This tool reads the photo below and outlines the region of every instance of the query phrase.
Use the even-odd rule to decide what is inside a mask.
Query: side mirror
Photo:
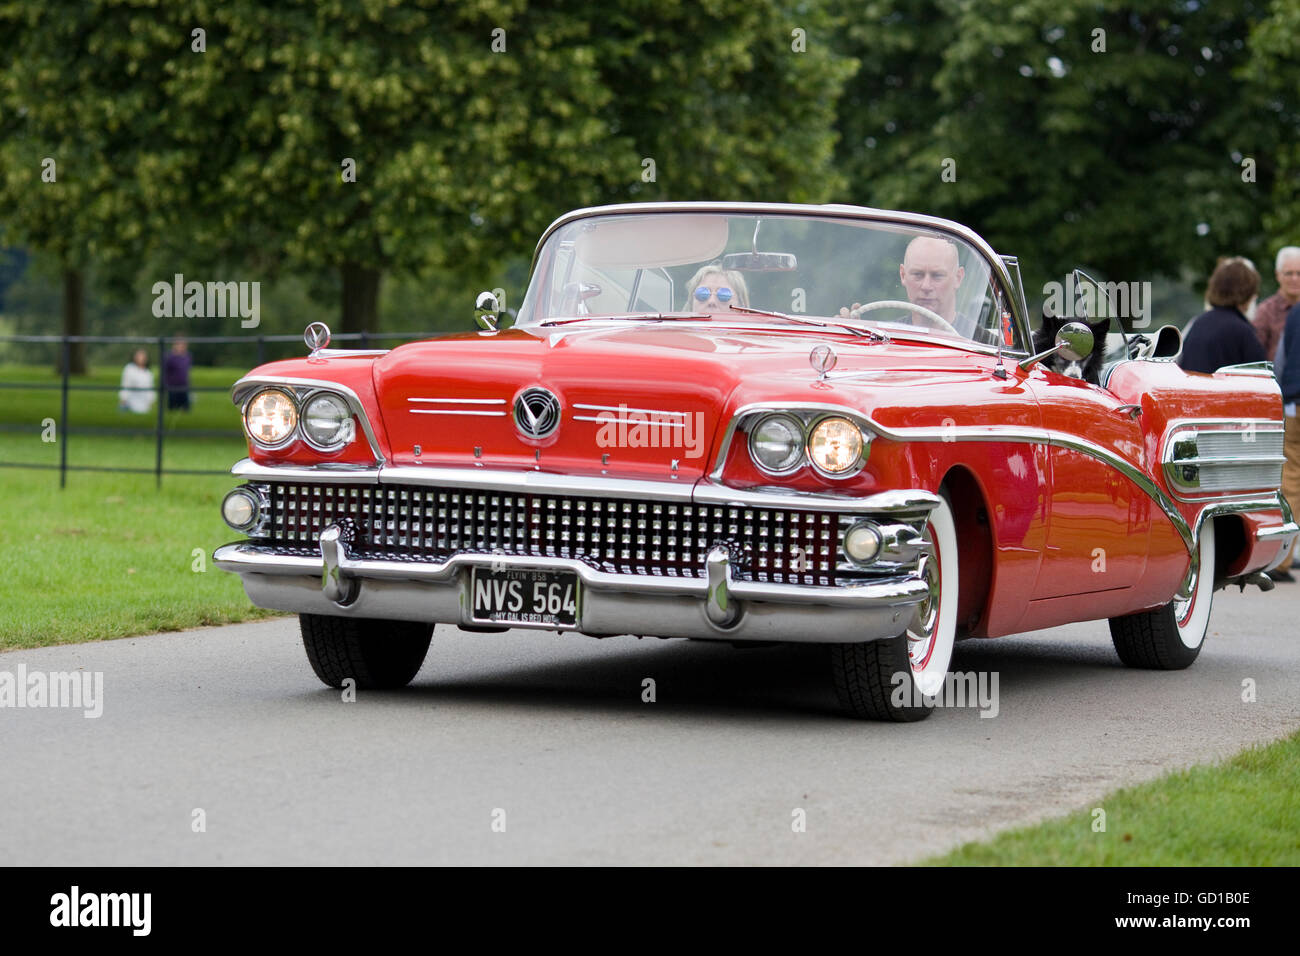
[[[1085,323],[1069,322],[1058,330],[1053,348],[1029,357],[1018,364],[1022,371],[1027,371],[1039,362],[1055,354],[1061,354],[1071,362],[1081,362],[1092,353],[1094,346],[1094,334]]]
[[[485,330],[496,331],[500,322],[502,310],[500,303],[494,293],[490,291],[483,291],[478,296],[476,302],[475,318],[478,324]]]
[[[1080,362],[1087,358],[1092,352],[1094,347],[1094,335],[1090,328],[1083,323],[1071,322],[1062,327],[1058,332],[1055,341],[1054,350],[1071,362]]]

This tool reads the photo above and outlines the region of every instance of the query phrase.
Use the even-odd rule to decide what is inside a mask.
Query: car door
[[[1133,407],[1101,387],[1059,373],[1039,364],[1032,369],[1027,384],[1042,408],[1043,427],[1050,433],[1050,500],[1046,549],[1032,600],[1049,601],[1088,594],[1089,617],[1099,618],[1125,606],[1125,592],[1136,584],[1145,570],[1150,525],[1156,505],[1134,480],[1134,475],[1151,473],[1141,429]]]

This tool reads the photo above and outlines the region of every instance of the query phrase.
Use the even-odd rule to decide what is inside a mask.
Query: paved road
[[[422,672],[407,692],[362,692],[353,704],[315,682],[291,619],[0,655],[0,671],[103,671],[103,715],[89,720],[77,709],[0,709],[0,805],[5,808],[0,864],[653,863],[903,863],[1004,827],[1089,805],[1110,789],[1285,735],[1300,726],[1300,584],[1271,592],[1219,592],[1208,645],[1194,668],[1182,673],[1131,672],[1118,664],[1103,623],[957,646],[954,670],[998,673],[998,715],[983,719],[978,708],[944,709],[918,725],[893,726],[854,722],[835,716],[824,660],[817,648],[735,649],[696,642],[587,638],[518,632],[479,636],[440,626]],[[654,678],[657,701],[642,702],[643,679]],[[1256,681],[1257,701],[1241,701],[1246,678]],[[806,812],[806,832],[792,830],[795,808]],[[195,809],[205,812],[206,832],[192,832]],[[505,833],[491,829],[497,809],[505,811]]]

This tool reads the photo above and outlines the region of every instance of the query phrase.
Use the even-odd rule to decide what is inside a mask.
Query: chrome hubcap
[[[914,669],[921,667],[927,659],[933,646],[940,603],[940,568],[932,553],[922,553],[918,570],[928,587],[926,597],[917,605],[907,632],[909,659]]]

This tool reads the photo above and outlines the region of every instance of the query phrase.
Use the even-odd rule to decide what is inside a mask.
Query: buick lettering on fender
[[[579,210],[556,220],[538,244],[525,300],[509,328],[492,293],[477,300],[480,329],[376,352],[330,349],[323,325],[308,327],[309,357],[261,365],[233,387],[250,442],[223,517],[247,539],[216,550],[216,566],[238,574],[255,605],[298,613],[308,660],[325,684],[396,688],[421,668],[436,623],[489,633],[510,627],[746,642],[811,642],[827,645],[831,682],[845,711],[860,718],[920,719],[948,673],[954,643],[1081,621],[1107,620],[1121,660],[1138,668],[1181,669],[1194,661],[1205,639],[1213,592],[1228,583],[1272,585],[1267,576],[1299,531],[1277,490],[1283,453],[1280,392],[1267,366],[1236,367],[1201,376],[1177,368],[1178,331],[1136,336],[1086,317],[1034,351],[1018,266],[961,224],[926,216],[845,206],[690,203],[626,205]]]

